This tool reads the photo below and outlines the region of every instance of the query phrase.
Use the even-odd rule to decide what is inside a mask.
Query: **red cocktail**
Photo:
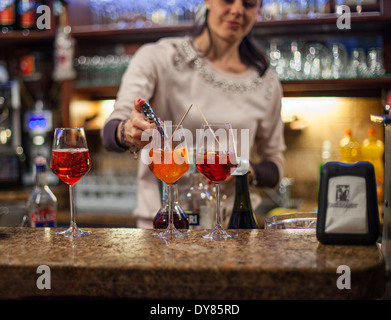
[[[215,183],[216,191],[216,225],[213,230],[201,236],[205,238],[215,240],[223,240],[235,238],[237,234],[224,230],[221,223],[220,204],[220,183],[226,180],[237,166],[236,150],[234,137],[231,125],[228,123],[224,124],[208,124],[202,125],[199,136],[197,138],[197,146],[196,165],[199,171],[208,179]]]
[[[55,128],[50,169],[64,182],[69,185],[70,205],[71,219],[70,226],[67,230],[56,233],[66,237],[76,237],[85,236],[91,234],[91,231],[82,230],[77,227],[75,219],[75,207],[73,194],[74,190],[73,186],[78,181],[91,169],[91,163],[85,133],[83,128]]]
[[[198,154],[196,160],[196,165],[199,171],[207,178],[211,181],[216,183],[223,182],[231,173],[233,168],[237,168],[237,163],[231,162],[232,158],[236,159],[235,156],[229,153],[210,152],[205,154]]]
[[[91,167],[90,160],[89,149],[59,149],[57,150],[52,150],[51,166],[51,170],[63,181],[69,185],[73,185],[83,177],[87,173],[88,173]]]

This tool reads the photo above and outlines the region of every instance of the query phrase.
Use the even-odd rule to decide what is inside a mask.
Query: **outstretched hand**
[[[134,99],[134,106],[131,112],[130,118],[126,121],[125,126],[124,138],[128,145],[136,145],[141,150],[149,141],[142,141],[141,138],[143,131],[154,128],[155,124],[145,119],[144,115],[140,107],[145,103],[145,100],[139,97]]]

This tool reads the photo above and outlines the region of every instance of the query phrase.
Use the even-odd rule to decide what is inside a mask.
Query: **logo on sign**
[[[336,201],[339,202],[347,202],[349,201],[350,187],[349,185],[337,185],[336,188]]]
[[[359,205],[358,204],[350,202],[350,185],[336,185],[335,196],[335,203],[329,203],[329,207],[338,208],[349,208],[347,209],[355,208]]]

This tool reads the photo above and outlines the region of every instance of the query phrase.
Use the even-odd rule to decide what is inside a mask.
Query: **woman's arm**
[[[270,187],[270,188],[274,187],[278,184],[281,179],[279,171],[277,166],[274,162],[265,160],[257,164],[250,162],[251,167],[250,168],[251,173],[249,177],[250,181],[250,185],[253,185],[259,187]]]
[[[141,135],[142,131],[154,126],[146,121],[139,107],[146,101],[138,97],[142,96],[146,100],[152,97],[157,76],[156,65],[152,55],[153,49],[150,44],[143,46],[135,53],[122,79],[120,87],[117,96],[113,111],[105,123],[102,132],[102,142],[104,147],[109,151],[122,152],[128,150],[130,146],[136,146],[139,150],[146,143],[141,141]]]
[[[122,120],[117,119],[112,119],[105,124],[103,128],[102,135],[102,143],[105,148],[109,151],[120,152],[124,152],[126,151],[126,147],[122,146],[117,138],[117,129]]]

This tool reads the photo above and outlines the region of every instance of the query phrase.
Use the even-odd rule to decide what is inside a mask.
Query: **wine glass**
[[[216,190],[217,211],[216,212],[216,225],[211,231],[205,234],[202,234],[202,237],[215,240],[223,240],[235,238],[237,234],[223,229],[221,222],[220,201],[220,183],[227,179],[238,165],[237,159],[236,146],[232,129],[231,124],[227,123],[222,124],[203,124],[197,138],[197,142],[196,165],[198,169],[204,176],[215,184]]]
[[[186,233],[177,230],[174,224],[173,217],[174,204],[173,185],[186,173],[190,166],[186,141],[185,131],[181,125],[166,125],[165,123],[164,128],[167,134],[162,136],[160,132],[156,129],[153,129],[152,138],[150,145],[148,165],[153,174],[158,178],[167,184],[168,192],[168,225],[165,231],[160,232],[155,235],[156,237],[164,239],[180,238],[186,236]]]
[[[69,228],[63,231],[57,233],[57,235],[68,237],[77,237],[90,235],[92,232],[79,229],[76,224],[75,216],[74,187],[75,183],[81,179],[90,170],[91,166],[89,151],[87,144],[85,133],[83,128],[55,128],[50,167],[53,172],[64,182],[69,185],[71,219]]]

